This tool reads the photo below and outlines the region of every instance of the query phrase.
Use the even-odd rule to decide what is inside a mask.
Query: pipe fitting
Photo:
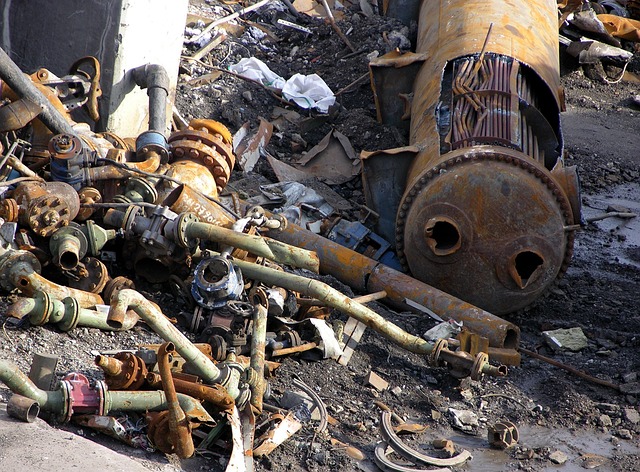
[[[56,284],[46,279],[39,274],[41,267],[37,258],[31,252],[19,250],[9,250],[0,257],[0,286],[6,290],[10,291],[16,288],[27,296],[34,296],[36,292],[42,291],[59,300],[69,297],[75,298],[81,307],[91,307],[104,304],[103,299],[97,294],[84,291]]]
[[[82,258],[86,255],[89,245],[88,240],[78,224],[73,222],[65,227],[55,231],[49,241],[49,246],[53,263],[62,269],[68,271],[75,269]]]
[[[9,309],[9,315],[18,318],[28,317],[31,324],[35,326],[42,326],[46,324],[54,324],[62,331],[69,331],[79,326],[101,329],[107,331],[122,331],[131,329],[138,322],[138,316],[133,312],[127,312],[121,324],[116,328],[107,323],[108,315],[100,311],[81,308],[77,300],[70,297],[65,298],[61,301],[53,299],[50,295],[44,292],[36,292],[33,298],[20,300]]]
[[[160,346],[157,353],[158,367],[160,373],[162,386],[167,399],[168,409],[168,423],[170,435],[170,441],[173,451],[181,458],[187,458],[192,456],[195,450],[191,433],[191,428],[184,412],[178,403],[176,390],[174,385],[170,367],[170,361],[171,355],[175,350],[175,345],[169,341]]]
[[[89,184],[88,168],[94,165],[97,161],[97,153],[90,150],[78,136],[71,134],[60,134],[51,138],[49,142],[48,147],[51,157],[51,178],[55,181],[65,182],[73,187],[74,189],[79,190],[84,186]]]
[[[36,401],[42,410],[53,413],[62,421],[67,421],[75,414],[90,414],[107,415],[113,411],[158,411],[167,409],[167,402],[164,392],[158,391],[109,391],[103,382],[96,382],[95,386],[91,387],[87,378],[83,374],[73,373],[66,376],[60,383],[60,388],[54,391],[45,391],[37,387],[18,367],[4,359],[0,359],[0,381],[6,385],[13,393],[22,395]],[[213,419],[197,400],[183,394],[177,394],[178,402],[190,421],[202,423],[215,423]]]
[[[166,70],[160,64],[146,64],[132,70],[132,75],[135,82],[141,88],[147,88],[147,92],[149,99],[149,130],[159,132],[163,135],[167,125],[166,115],[167,99],[170,88],[170,81]]]
[[[40,411],[40,407],[37,401],[15,393],[9,400],[7,404],[7,414],[12,417],[25,422],[32,423],[38,416]]]
[[[107,320],[110,325],[116,328],[120,326],[128,310],[132,309],[159,335],[165,340],[174,343],[177,351],[190,365],[201,378],[208,384],[220,383],[221,374],[219,369],[182,334],[164,315],[158,307],[136,291],[129,289],[122,289],[113,296]]]
[[[112,357],[101,355],[95,356],[95,364],[103,370],[105,377],[105,382],[110,389],[115,390],[139,390],[145,382],[148,371],[145,362],[139,357],[129,352],[121,352]]]
[[[80,206],[78,194],[71,185],[61,182],[26,182],[18,184],[12,195],[19,207],[19,221],[22,225],[30,227],[37,235],[44,237],[49,237],[58,229],[69,224],[77,216]]]
[[[194,279],[191,286],[191,292],[197,304],[205,308],[216,309],[225,306],[228,301],[233,300],[238,300],[244,291],[244,284],[241,271],[234,265],[230,259],[222,256],[215,256],[201,260],[196,267],[194,274]]]

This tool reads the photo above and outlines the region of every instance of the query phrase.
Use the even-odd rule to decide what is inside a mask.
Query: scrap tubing
[[[104,304],[102,297],[100,295],[65,286],[59,285],[46,279],[36,272],[31,264],[27,262],[20,262],[10,267],[7,277],[10,282],[23,293],[32,298],[38,291],[47,293],[53,298],[60,300],[69,297],[76,299],[80,307],[86,308]]]
[[[320,262],[320,272],[332,275],[355,290],[363,292],[376,292],[384,290],[387,294],[387,300],[396,304],[402,304],[407,298],[424,306],[446,319],[453,319],[464,324],[468,329],[489,339],[491,347],[518,348],[520,333],[518,326],[420,281],[298,226],[290,224],[282,232],[272,232],[272,236],[282,242],[316,252]]]
[[[39,116],[42,122],[55,134],[74,134],[74,130],[68,120],[56,109],[45,96],[22,71],[2,48],[0,48],[0,78],[6,82],[9,86],[20,98],[24,98],[40,106],[43,109]]]
[[[125,317],[127,310],[132,309],[159,335],[165,340],[173,343],[178,353],[194,367],[207,384],[220,383],[221,371],[214,365],[212,361],[193,345],[165,316],[158,307],[135,290],[123,289],[112,297],[108,318],[108,323],[117,327]]]
[[[251,340],[251,353],[250,364],[252,381],[251,390],[251,405],[261,414],[263,407],[263,398],[266,387],[266,381],[264,375],[266,338],[267,328],[267,316],[268,312],[267,307],[268,302],[266,294],[260,289],[257,296],[258,300],[254,308],[253,319],[253,330]]]
[[[223,386],[218,384],[212,386],[204,385],[195,382],[191,382],[186,380],[173,378],[173,381],[177,392],[183,393],[199,400],[207,402],[215,406],[221,410],[228,410],[233,407],[234,401]],[[146,377],[147,383],[154,388],[161,388],[161,380],[159,375],[153,372],[149,372]]]
[[[52,412],[64,417],[67,413],[68,405],[67,393],[60,388],[53,391],[46,391],[39,388],[15,364],[0,358],[0,382],[4,383],[13,393],[18,394],[36,401],[42,410]],[[96,407],[101,415],[107,415],[113,411],[153,411],[166,410],[168,407],[165,394],[161,391],[104,391],[104,397]],[[184,394],[177,394],[179,405],[187,415],[200,421],[214,421],[198,401]]]
[[[195,449],[189,423],[184,412],[181,408],[178,401],[176,390],[171,372],[169,356],[175,351],[175,345],[169,341],[160,346],[157,354],[158,360],[158,367],[161,378],[162,386],[166,396],[168,407],[169,429],[171,437],[170,440],[174,448],[175,453],[181,458],[190,458],[194,453]]]
[[[235,263],[239,266],[246,277],[260,281],[266,284],[282,287],[289,290],[296,291],[308,296],[317,298],[333,308],[339,310],[363,323],[387,339],[404,349],[422,355],[430,354],[434,348],[432,344],[423,339],[408,333],[362,304],[355,302],[350,298],[326,284],[320,281],[273,269],[244,261],[236,260]],[[442,360],[465,369],[471,370],[474,361],[449,350],[443,348],[439,356]],[[482,373],[495,376],[502,376],[506,374],[505,366],[495,367],[485,362],[478,371]]]
[[[256,255],[268,258],[276,262],[313,271],[317,273],[319,269],[318,258],[313,252],[272,239],[243,233],[211,224],[195,222],[188,224],[186,232],[187,239],[199,239],[221,243],[248,251]]]

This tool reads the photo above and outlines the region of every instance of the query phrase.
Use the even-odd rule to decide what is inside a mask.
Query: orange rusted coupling
[[[10,250],[3,254],[0,258],[0,286],[6,290],[19,289],[25,296],[33,297],[38,291],[46,293],[57,300],[61,300],[70,297],[74,298],[82,308],[93,307],[105,303],[100,295],[57,284],[46,279],[39,274],[41,267],[39,262],[33,254],[27,251]]]
[[[25,226],[29,226],[38,236],[47,237],[60,228],[69,224],[78,213],[80,206],[78,194],[70,185],[62,182],[24,182],[18,184],[12,195],[19,208],[19,222]]]
[[[117,390],[139,390],[146,380],[147,370],[145,362],[139,357],[129,352],[121,352],[112,357],[101,355],[95,356],[95,364],[103,370],[105,377],[105,382],[110,389]]]
[[[388,12],[398,11],[398,5],[417,13],[418,35],[416,53],[390,53],[370,63],[379,119],[400,125],[410,118],[410,147],[365,154],[363,172],[368,206],[381,215],[378,232],[395,242],[402,264],[417,278],[459,298],[499,315],[526,307],[545,292],[566,270],[571,259],[576,222],[580,222],[580,201],[576,170],[564,166],[560,112],[564,107],[559,77],[557,5],[547,0],[515,0],[506,5],[500,0],[388,1]]]
[[[184,412],[181,408],[179,403],[170,368],[170,356],[175,350],[175,345],[171,342],[166,342],[160,346],[157,353],[158,367],[161,376],[163,389],[167,398],[168,414],[169,441],[172,447],[172,451],[181,458],[186,458],[190,457],[194,454],[195,450],[191,433],[191,426]]]
[[[232,141],[231,134],[225,126],[213,120],[200,119],[191,121],[188,129],[173,133],[168,140],[174,162],[178,164],[185,161],[189,161],[203,165],[214,177],[218,194],[226,186],[235,163],[235,158],[231,145]]]
[[[16,131],[24,127],[41,113],[41,107],[28,99],[22,98],[0,107],[0,132]]]

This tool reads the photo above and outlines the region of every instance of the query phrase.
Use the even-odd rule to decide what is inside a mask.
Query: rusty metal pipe
[[[199,400],[207,402],[221,410],[228,410],[233,407],[234,403],[233,398],[228,393],[224,387],[218,384],[211,386],[176,378],[172,378],[177,392],[183,393]],[[147,383],[154,388],[161,388],[162,386],[160,375],[153,372],[149,372],[146,377]]]
[[[168,342],[161,345],[157,352],[158,364],[158,368],[160,373],[162,384],[167,400],[169,415],[169,428],[171,436],[170,441],[174,447],[175,453],[181,458],[190,458],[194,453],[195,449],[192,438],[190,425],[178,402],[176,390],[174,385],[170,367],[169,357],[175,350],[175,344]]]
[[[34,400],[40,405],[41,410],[54,413],[62,418],[66,418],[70,406],[68,397],[69,391],[59,388],[53,391],[46,391],[38,388],[15,364],[0,358],[0,382],[4,383],[12,392]],[[153,411],[166,410],[168,406],[165,394],[161,391],[137,391],[133,392],[125,391],[112,391],[96,389],[97,393],[102,396],[96,407],[98,414],[105,415],[113,411]],[[187,416],[202,421],[214,421],[198,401],[184,394],[176,394],[180,406]]]
[[[220,205],[216,204],[203,196],[201,193],[197,192],[187,185],[180,185],[170,192],[162,202],[162,206],[167,206],[173,211],[178,214],[189,212],[193,213],[198,217],[200,221],[225,227],[231,227],[236,218],[228,212]]]
[[[63,392],[59,389],[55,391],[46,391],[39,388],[15,365],[4,359],[0,359],[0,381],[6,385],[13,393],[18,394],[36,401],[44,411],[62,411],[65,406],[65,402]]]
[[[22,98],[0,107],[0,132],[15,131],[24,127],[42,112],[42,108],[35,103],[25,98]]]
[[[308,351],[318,347],[317,343],[313,342],[309,342],[300,345],[287,348],[278,349],[271,352],[271,357],[278,357]]]
[[[166,115],[167,101],[170,85],[170,81],[167,73],[163,66],[156,64],[147,64],[139,67],[132,70],[132,75],[136,84],[143,89],[147,87],[147,92],[149,99],[149,130],[159,131],[164,134],[167,124]]]
[[[246,250],[253,254],[270,259],[276,262],[313,271],[317,273],[319,269],[319,262],[317,257],[313,252],[283,243],[274,239],[258,236],[243,233],[211,224],[194,222],[187,225],[186,234],[187,239],[199,239],[219,243]]]
[[[38,416],[40,411],[40,407],[37,401],[14,393],[7,404],[7,411],[8,415],[25,422],[32,423]]]
[[[249,382],[251,386],[251,404],[259,414],[263,408],[263,397],[267,387],[266,380],[264,376],[265,356],[267,326],[268,304],[268,299],[266,294],[263,290],[259,290],[254,297],[253,330],[251,339],[250,376]]]
[[[311,279],[247,262],[238,260],[236,263],[247,277],[260,281],[268,285],[278,286],[290,290],[296,291],[323,301],[329,306],[345,313],[368,326],[393,343],[411,352],[424,355],[430,355],[435,346],[423,339],[406,332],[367,307],[354,301],[350,298],[321,281]],[[445,348],[438,349],[438,357],[443,360],[463,370],[471,371],[474,362],[473,358],[469,359]],[[486,362],[476,366],[478,372],[495,376],[503,376],[507,374],[505,366],[495,367]]]
[[[59,300],[69,297],[74,298],[82,308],[93,307],[97,305],[103,305],[104,301],[100,295],[56,284],[38,274],[30,261],[20,261],[8,267],[3,264],[3,276],[6,275],[6,279],[13,287],[17,288],[28,297],[33,297],[38,291],[47,293],[52,297]]]
[[[52,105],[46,97],[20,69],[4,50],[0,48],[0,78],[7,83],[12,90],[21,98],[24,98],[41,107],[42,111],[39,116],[42,122],[52,131],[56,134],[63,133],[73,134],[73,128],[67,119],[57,110]]]
[[[7,312],[9,316],[20,319],[27,316],[32,325],[39,326],[46,324],[54,324],[64,331],[68,331],[78,326],[100,329],[106,331],[123,331],[131,329],[140,319],[134,311],[128,311],[119,327],[110,326],[107,322],[108,314],[101,311],[88,309],[80,307],[78,301],[71,297],[67,297],[60,301],[53,298],[48,293],[37,291],[33,297],[21,300],[9,307]]]
[[[302,247],[316,252],[320,261],[320,273],[332,275],[355,290],[362,292],[374,292],[385,291],[387,295],[386,300],[398,304],[404,304],[407,298],[429,309],[444,318],[463,322],[468,329],[489,339],[490,345],[496,347],[517,348],[519,344],[520,330],[516,325],[409,276],[309,231],[291,224],[283,231],[271,233],[273,237],[294,246]]]
[[[113,357],[102,355],[97,355],[95,358],[95,364],[99,367],[104,371],[105,377],[115,377],[123,372],[123,362],[120,360]]]

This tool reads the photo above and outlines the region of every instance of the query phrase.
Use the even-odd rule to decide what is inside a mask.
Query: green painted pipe
[[[166,317],[158,307],[135,290],[127,289],[121,289],[112,299],[107,322],[115,328],[120,328],[128,310],[133,310],[159,335],[166,341],[172,342],[175,346],[178,353],[192,366],[207,384],[221,383],[222,377],[221,373],[214,363],[191,343]]]
[[[9,308],[8,312],[9,316],[20,319],[27,316],[32,325],[39,326],[46,324],[54,324],[63,331],[69,331],[79,326],[109,331],[122,331],[131,329],[138,322],[139,318],[135,312],[130,311],[126,313],[123,321],[119,327],[110,326],[107,321],[108,313],[79,307],[79,302],[70,296],[61,301],[53,298],[44,292],[37,291],[32,298],[26,298],[20,299]]]
[[[18,394],[36,401],[42,410],[54,413],[62,419],[67,416],[69,406],[63,388],[52,391],[46,391],[39,388],[14,364],[4,359],[0,359],[0,381],[6,385],[13,393]],[[161,391],[104,391],[103,411],[98,411],[99,415],[107,415],[113,411],[160,411],[168,409],[165,393]],[[211,417],[198,401],[187,395],[177,394],[179,405],[188,417],[201,422],[214,422]],[[98,404],[95,409],[99,409]]]
[[[407,332],[370,309],[320,281],[277,270],[240,260],[234,260],[234,264],[238,265],[246,277],[260,281],[267,285],[282,287],[323,301],[326,305],[343,312],[371,328],[387,339],[399,346],[411,352],[424,355],[430,355],[434,349],[434,345],[421,338]],[[468,359],[457,353],[444,349],[438,349],[439,358],[451,364],[471,371],[474,366],[474,359]],[[478,371],[488,375],[497,376],[506,376],[506,367],[502,366],[498,367],[493,366],[484,361],[479,367]]]

